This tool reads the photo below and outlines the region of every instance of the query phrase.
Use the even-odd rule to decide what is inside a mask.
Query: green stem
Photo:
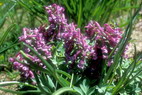
[[[73,72],[70,84],[70,87],[72,87],[73,80],[74,76],[74,74]]]

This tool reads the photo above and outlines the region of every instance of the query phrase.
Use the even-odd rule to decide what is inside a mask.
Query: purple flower
[[[51,54],[50,49],[51,51],[51,46],[46,44],[48,43],[47,42],[44,36],[44,31],[41,31],[40,27],[39,29],[36,29],[32,30],[25,28],[23,30],[23,34],[20,38],[19,36],[19,40],[28,44],[33,47],[34,47],[34,48],[37,52],[42,53],[43,56],[46,56],[47,60],[49,58],[51,58]],[[30,49],[28,48],[24,48],[24,51],[28,53],[30,53]],[[21,39],[24,38],[25,35],[26,39]],[[33,57],[32,59],[34,60]],[[37,60],[36,58],[35,61]]]
[[[37,28],[33,30],[25,28],[24,27],[22,36],[19,37],[19,40],[22,42],[24,42],[31,46],[41,55],[47,60],[52,57],[51,54],[51,47],[52,49],[51,45],[48,45],[47,42],[48,42],[45,38],[44,33],[47,31],[43,31],[44,29],[43,30],[39,28]],[[24,77],[25,77],[25,79],[29,78],[33,78],[34,77],[32,71],[28,68],[30,67],[26,66],[31,64],[24,58],[20,52],[13,58],[8,59],[13,63],[14,70],[15,69],[21,72],[21,76]],[[36,64],[40,64],[41,62],[41,60],[31,52],[29,48],[25,47],[23,47],[23,51],[26,55],[26,56],[30,58],[32,62]],[[18,62],[16,61],[17,59],[18,61]],[[44,68],[46,67],[44,66],[43,66]],[[25,65],[26,63],[27,65]],[[23,63],[25,64],[22,64]]]
[[[9,62],[13,62],[12,63],[15,61],[14,58],[9,58]]]
[[[20,71],[21,72],[21,76],[25,79],[32,78],[34,78],[33,72],[28,68],[30,67],[24,66],[24,65],[20,63],[15,61],[13,64],[13,68],[16,70]],[[30,73],[29,74],[29,72],[30,72]]]
[[[47,7],[45,7],[46,10],[49,16],[49,21],[50,23],[59,24],[66,24],[67,22],[67,21],[64,14],[64,8],[59,6],[60,5],[53,4]]]
[[[79,67],[77,68],[84,69],[84,64],[85,64],[84,60],[81,60],[77,66]]]
[[[90,21],[88,25],[84,28],[86,28],[86,34],[90,40],[94,41],[95,45],[94,47],[96,47],[100,49],[101,49],[103,56],[102,54],[103,59],[108,59],[108,56],[114,48],[119,42],[122,37],[122,32],[119,28],[115,28],[111,26],[108,24],[104,24],[104,27],[102,27],[99,25],[100,24],[94,21]],[[108,65],[112,64],[112,60],[108,62]]]
[[[16,61],[13,63],[13,65],[14,69],[16,70],[20,69],[18,68],[24,66],[20,63]]]
[[[87,37],[82,34],[79,28],[76,28],[76,25],[73,23],[70,24],[66,25],[66,29],[65,29],[66,31],[61,34],[61,38],[63,39],[65,43],[64,45],[65,49],[65,53],[66,61],[67,63],[71,61],[74,64],[78,65],[78,67],[82,69],[83,68],[85,67],[85,64],[82,63],[85,63],[85,59],[89,57],[90,55],[90,54],[94,54],[95,57],[95,53],[94,52],[92,53],[93,47],[88,44],[87,41]],[[78,64],[78,60],[81,60],[83,61],[80,61]]]
[[[47,32],[48,30],[47,35],[49,35],[48,38],[50,35],[51,40],[60,39],[61,35],[60,33],[65,31],[67,23],[67,19],[65,18],[64,9],[64,8],[58,5],[54,4],[51,5],[47,7],[45,7],[46,10],[49,16],[49,18],[48,18],[50,23],[49,28],[48,27]]]

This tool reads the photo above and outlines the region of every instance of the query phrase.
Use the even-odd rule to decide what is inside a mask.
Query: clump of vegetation
[[[133,14],[130,18],[129,23],[123,35],[122,30],[115,25],[109,24],[103,24],[112,19],[111,14],[114,10],[115,6],[119,6],[119,2],[106,1],[106,0],[98,2],[99,1],[87,0],[84,2],[76,0],[71,0],[71,5],[66,1],[61,2],[62,0],[57,2],[57,1],[48,2],[49,4],[53,3],[57,3],[65,6],[67,15],[64,14],[65,9],[59,5],[53,4],[48,6],[44,6],[45,1],[35,1],[31,0],[30,2],[27,1],[31,6],[27,6],[26,1],[19,0],[18,4],[23,6],[29,11],[30,17],[29,24],[30,22],[30,28],[23,28],[23,32],[21,35],[20,30],[23,26],[22,26],[15,24],[10,27],[4,34],[2,37],[1,46],[3,47],[6,42],[5,39],[14,39],[15,43],[11,42],[11,44],[5,48],[1,50],[2,56],[9,51],[14,51],[9,55],[3,57],[7,58],[10,56],[9,60],[10,64],[12,63],[11,69],[19,70],[21,77],[20,81],[2,82],[0,84],[0,90],[13,93],[22,94],[32,93],[51,95],[49,94],[58,95],[62,94],[65,95],[83,95],[106,94],[129,94],[133,93],[135,94],[140,92],[142,88],[140,87],[141,73],[141,59],[142,55],[136,53],[136,47],[135,50],[135,54],[133,59],[128,59],[125,54],[128,47],[128,43],[132,32],[132,25],[142,5],[138,6],[133,7],[137,9],[131,14]],[[19,91],[14,91],[3,88],[3,86],[12,85],[15,84],[19,85]],[[19,33],[15,34],[11,37],[8,36],[8,34],[13,35],[8,31],[12,31],[18,28]],[[93,7],[93,5],[87,6],[92,3],[95,3],[97,7]],[[105,8],[110,12],[106,14]],[[48,19],[46,19],[46,11],[48,15]],[[113,6],[108,7],[109,3],[110,5],[113,3]],[[33,29],[34,27],[40,25],[38,28]],[[87,11],[89,9],[94,13]],[[103,11],[99,12],[101,8]],[[22,24],[22,22],[16,21]],[[77,6],[78,2],[80,4]],[[80,11],[75,11],[78,9]],[[41,19],[45,19],[44,21]],[[34,16],[35,18],[31,17]],[[22,35],[19,37],[17,36]]]

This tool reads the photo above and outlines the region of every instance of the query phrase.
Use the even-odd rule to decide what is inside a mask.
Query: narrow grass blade
[[[0,54],[1,54],[7,50],[13,47],[21,44],[22,43],[17,43],[15,44],[15,43],[6,48],[1,48],[0,50]]]
[[[16,3],[14,3],[11,7],[11,9],[10,7],[4,15],[2,19],[0,19],[0,29],[4,24],[4,23],[6,20],[6,18],[11,11],[13,10],[16,5]]]
[[[5,31],[0,41],[0,47],[2,45],[8,35],[8,33],[12,31],[15,27],[17,25],[14,24],[12,25],[8,28],[6,32]]]
[[[15,91],[7,89],[0,87],[0,90],[11,93],[15,94],[19,94],[17,95],[21,94],[32,93],[40,93],[38,94],[42,93],[38,90],[33,90],[21,91]]]
[[[69,92],[76,93],[76,91],[72,88],[68,87],[64,87],[57,90],[57,91],[52,94],[53,95],[60,95],[64,93],[65,92]]]
[[[20,53],[24,56],[23,57],[31,64],[29,65],[19,61],[21,63],[28,66],[29,67],[34,70],[46,73],[46,74],[50,74],[50,71],[48,69],[40,67],[39,65],[33,63],[31,59],[21,50],[20,49]],[[17,61],[18,61],[18,60],[17,59]]]
[[[82,0],[80,0],[79,3],[79,10],[78,15],[78,19],[77,23],[80,28],[81,26],[82,14]]]
[[[67,9],[70,13],[71,14],[72,14],[72,10],[68,4],[67,0],[63,0],[63,2],[67,8]]]
[[[20,84],[20,82],[16,81],[8,81],[6,82],[0,82],[0,87],[5,86],[7,86],[16,84]]]
[[[106,83],[110,76],[113,71],[114,73],[116,69],[114,69],[118,66],[119,60],[126,46],[126,45],[130,38],[130,36],[132,32],[132,25],[135,19],[139,12],[141,7],[138,7],[140,8],[136,10],[138,11],[136,11],[131,19],[131,20],[126,29],[126,31],[124,35],[124,36],[119,43],[118,47],[118,51],[117,51],[115,56],[114,59],[114,64],[112,64],[112,65],[109,69],[107,73],[105,78],[104,79],[105,84]]]
[[[43,59],[41,55],[37,54],[39,53],[35,51],[32,47],[25,43],[23,43],[26,47],[30,48],[33,53],[44,63],[49,70],[50,71],[52,72],[50,73],[54,73],[55,69],[54,67],[50,65],[50,64],[54,64],[52,63],[49,64],[45,59]]]
[[[38,88],[35,86],[30,84],[24,83],[17,81],[7,81],[5,82],[0,82],[0,87],[8,86],[15,85],[21,85],[28,86],[34,88]]]
[[[45,90],[42,83],[41,83],[39,78],[35,71],[33,71],[36,82],[38,86],[38,87],[43,94],[49,94],[48,90],[46,88]]]
[[[71,75],[65,72],[66,71],[58,70],[59,69],[55,70],[58,74],[60,74],[65,75],[67,78],[71,79]]]
[[[4,18],[0,19],[0,28],[3,26],[6,20],[6,17],[2,17]]]
[[[62,87],[68,87],[70,84],[70,82],[66,80],[66,79],[61,76],[57,74],[56,75],[56,79],[60,84]]]
[[[140,61],[138,60],[135,58],[134,57],[134,62],[132,62],[130,66],[124,71],[123,75],[120,79],[120,80],[116,86],[113,90],[112,94],[115,95],[118,91],[123,85],[124,84],[126,83],[129,78],[132,74],[136,65],[137,61]],[[136,48],[135,51],[136,53]]]

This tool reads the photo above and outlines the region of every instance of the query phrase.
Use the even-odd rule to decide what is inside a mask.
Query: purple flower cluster
[[[33,30],[25,28],[23,30],[23,35],[20,37],[19,38],[20,41],[25,42],[25,43],[30,45],[31,46],[38,52],[46,59],[51,58],[51,54],[50,49],[51,51],[51,45],[47,45],[47,42],[45,38],[44,39],[44,35],[45,31],[42,31],[41,26],[39,29],[35,29]],[[32,57],[31,55],[31,58],[33,58],[33,61],[38,62],[39,62],[41,61],[34,56]],[[30,53],[30,49],[25,47],[24,50],[25,48],[24,52],[26,53]]]
[[[65,14],[64,13],[65,9],[62,7],[58,5],[54,4],[52,5],[50,5],[46,7],[45,8],[49,16],[48,15],[48,19],[50,23],[50,24],[48,28],[49,33],[48,31],[46,35],[48,38],[51,38],[51,40],[60,39],[61,35],[60,33],[64,31],[65,31],[67,23],[67,19],[65,18]]]
[[[89,57],[91,53],[94,53],[95,54],[92,46],[88,45],[87,41],[87,37],[82,34],[79,28],[76,28],[76,24],[75,26],[73,23],[69,24],[66,26],[66,30],[63,34],[62,32],[62,40],[63,38],[65,45],[64,43],[65,51],[65,55],[67,64],[70,60],[72,64],[78,64],[76,65],[80,68],[84,68],[86,62],[85,62],[88,57]]]
[[[58,41],[62,41],[64,45],[65,51],[65,57],[66,65],[68,65],[72,68],[76,67],[82,69],[83,69],[87,66],[89,66],[87,62],[91,62],[87,60],[93,60],[93,62],[102,62],[97,60],[108,60],[108,64],[110,66],[111,65],[113,61],[109,59],[108,58],[108,56],[113,49],[118,43],[122,37],[122,33],[120,29],[119,28],[115,28],[105,23],[103,27],[99,25],[100,24],[94,21],[90,21],[88,25],[84,27],[87,29],[85,30],[86,34],[87,35],[82,34],[81,29],[76,27],[78,26],[73,23],[67,23],[67,19],[65,18],[64,9],[64,8],[58,5],[54,4],[45,8],[49,16],[49,25],[48,27],[42,26],[38,28],[33,30],[25,28],[23,30],[23,35],[18,39],[21,41],[33,47],[43,58],[47,60],[51,58],[52,58],[52,53],[51,51],[52,45],[47,44],[50,42],[59,39]],[[34,78],[33,74],[29,67],[24,64],[30,65],[26,59],[24,59],[20,52],[12,59],[11,57],[10,61],[13,62],[13,65],[15,69],[20,71],[22,76],[26,77],[27,78]],[[25,47],[24,46],[23,50],[26,55],[31,59],[33,63],[35,63],[44,68],[46,68],[39,58],[34,55],[30,50],[29,48]],[[100,63],[92,63],[95,64],[102,64]],[[94,66],[93,64],[92,67]]]
[[[47,7],[44,8],[46,9],[48,14],[49,14],[49,21],[50,23],[49,30],[52,31],[52,34],[56,35],[56,38],[61,39],[64,41],[65,55],[66,63],[69,64],[67,63],[71,62],[71,64],[78,64],[76,65],[80,68],[83,68],[85,63],[86,63],[85,60],[89,55],[90,51],[91,52],[95,54],[93,48],[94,47],[89,46],[86,41],[87,37],[82,34],[81,33],[79,28],[76,28],[76,25],[73,23],[68,24],[64,14],[64,8],[59,6],[59,5],[54,4],[52,5],[51,5]],[[53,31],[56,26],[57,29],[57,33],[55,33],[56,31]],[[54,25],[54,29],[53,27]]]
[[[65,19],[64,8],[59,6],[59,5],[54,4],[52,5],[51,5],[47,7],[44,8],[46,9],[48,14],[49,14],[49,20],[50,24],[49,28],[50,30],[54,30],[52,26],[56,27],[58,32],[56,33],[55,34],[58,39],[62,39],[64,42],[65,54],[66,64],[70,63],[76,65],[76,63],[79,68],[84,68],[86,57],[87,59],[90,55],[90,54],[94,55],[94,59],[96,58],[94,49],[93,48],[93,47],[88,45],[87,41],[87,37],[82,34],[79,28],[76,28],[76,25],[73,23],[68,24],[67,21],[66,17]]]
[[[46,10],[49,16],[49,19],[48,17],[49,22],[53,24],[53,23],[56,24],[60,25],[65,24],[67,23],[67,19],[65,18],[64,11],[65,9],[64,8],[59,6],[59,5],[54,4],[52,5],[51,5],[47,7],[45,7]]]
[[[52,57],[51,54],[51,45],[47,45],[47,42],[44,36],[44,33],[47,31],[42,31],[45,29],[41,29],[45,27],[40,27],[37,29],[32,30],[30,29],[24,28],[23,31],[23,35],[19,37],[19,41],[23,42],[31,46],[41,55],[42,55],[43,58],[47,60]],[[14,69],[19,70],[21,72],[21,76],[25,78],[25,79],[30,78],[34,78],[33,73],[28,66],[29,65],[31,64],[29,63],[28,62],[25,58],[24,58],[20,52],[13,58],[10,58],[10,62],[14,63],[13,64]],[[35,63],[44,68],[46,68],[38,57],[37,57],[31,52],[29,48],[25,47],[24,46],[23,51],[30,60],[34,63]]]
[[[29,67],[21,63],[21,62],[25,62],[24,61],[24,60],[21,54],[19,53],[13,58],[9,58],[9,61],[13,63],[13,65],[14,69],[20,71],[21,73],[21,77],[25,79],[31,78],[30,79],[34,78],[34,74],[33,73],[29,68]],[[27,65],[30,63],[26,63]],[[20,62],[18,61],[22,61]]]
[[[103,59],[108,59],[108,56],[112,50],[118,43],[122,37],[122,32],[119,28],[115,28],[107,24],[104,24],[104,27],[102,27],[99,25],[100,24],[94,21],[90,21],[88,25],[84,28],[86,28],[86,33],[89,39],[93,40],[95,43],[95,47],[99,48],[102,52],[103,56],[102,54]],[[113,61],[111,60],[109,60],[108,63],[109,67],[111,65]]]

